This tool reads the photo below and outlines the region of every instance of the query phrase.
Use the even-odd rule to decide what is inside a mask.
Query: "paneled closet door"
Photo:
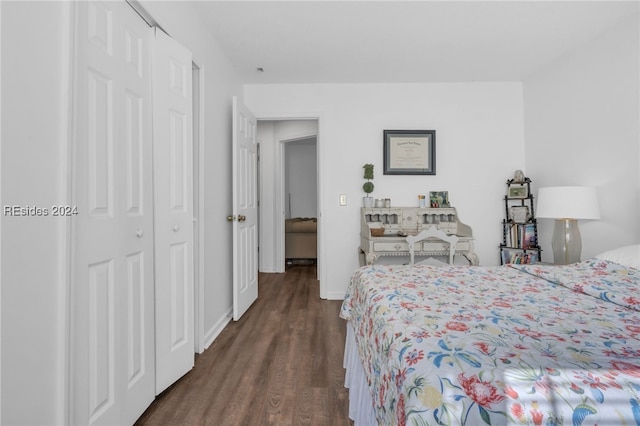
[[[78,215],[74,217],[73,251],[74,269],[71,294],[71,423],[76,424],[132,424],[155,398],[154,331],[154,246],[152,172],[152,131],[151,28],[124,2],[76,2],[75,125],[74,134],[74,181]]]
[[[193,261],[193,174],[192,117],[192,59],[191,52],[157,28],[155,32],[153,65],[154,81],[154,150],[155,255],[156,343],[156,393],[160,393],[192,368],[194,364],[194,300]]]

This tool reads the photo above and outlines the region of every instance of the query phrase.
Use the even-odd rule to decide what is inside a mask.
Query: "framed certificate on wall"
[[[389,175],[435,175],[435,130],[384,130],[383,135],[383,152],[384,164],[383,173]]]

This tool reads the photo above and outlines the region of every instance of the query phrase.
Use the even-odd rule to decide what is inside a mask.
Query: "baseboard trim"
[[[220,319],[216,322],[212,328],[208,330],[204,337],[204,350],[206,350],[214,341],[218,336],[231,321],[233,316],[232,313],[232,308],[230,307]]]
[[[332,291],[327,293],[327,300],[344,300],[346,293],[345,291]]]

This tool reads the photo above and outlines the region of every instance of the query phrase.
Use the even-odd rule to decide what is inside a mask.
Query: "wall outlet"
[[[339,197],[339,205],[342,206],[346,206],[347,204],[347,195],[345,194],[340,194]]]

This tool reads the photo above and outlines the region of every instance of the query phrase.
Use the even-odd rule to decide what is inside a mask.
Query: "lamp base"
[[[555,219],[552,241],[552,248],[554,256],[554,263],[558,265],[564,265],[579,262],[581,254],[581,237],[578,226],[577,220],[573,219]]]

